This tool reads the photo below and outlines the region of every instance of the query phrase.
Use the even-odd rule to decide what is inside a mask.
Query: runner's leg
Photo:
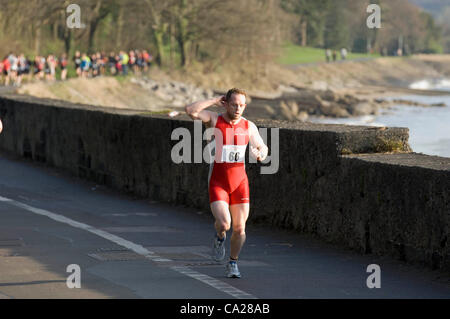
[[[238,204],[230,205],[229,208],[231,213],[232,219],[232,226],[231,247],[230,258],[237,260],[240,252],[245,242],[246,238],[245,229],[245,225],[249,215],[249,203]]]
[[[215,224],[214,224],[217,234],[219,238],[224,238],[226,233],[230,228],[231,222],[231,218],[228,203],[224,201],[215,201],[210,204],[210,205],[212,213],[215,219]]]

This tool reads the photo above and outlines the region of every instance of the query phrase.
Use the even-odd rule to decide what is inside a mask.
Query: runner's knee
[[[230,223],[226,221],[218,221],[217,224],[218,225],[220,230],[223,231],[228,231],[230,228]]]
[[[244,224],[241,224],[237,225],[233,225],[233,233],[237,234],[238,235],[245,235],[245,226]]]

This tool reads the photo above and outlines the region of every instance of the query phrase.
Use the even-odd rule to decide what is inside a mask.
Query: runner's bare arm
[[[259,161],[264,161],[266,158],[268,154],[268,149],[259,133],[259,132],[256,126],[253,122],[249,121],[249,126],[250,144],[250,148],[251,152],[255,158]]]
[[[201,101],[195,102],[191,104],[185,106],[185,110],[188,115],[194,120],[200,120],[205,123],[211,122],[211,124],[215,124],[218,114],[215,112],[204,110],[212,105],[223,106],[224,96],[220,96],[212,99]]]

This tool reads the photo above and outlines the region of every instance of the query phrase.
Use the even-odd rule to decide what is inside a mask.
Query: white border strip
[[[39,215],[47,217],[58,222],[66,224],[76,228],[84,230],[108,240],[118,245],[126,248],[154,262],[171,262],[172,260],[160,257],[153,252],[140,245],[127,240],[102,230],[66,217],[46,210],[33,207],[11,199],[0,196],[0,202],[5,202],[12,205],[26,210]],[[219,280],[200,273],[187,267],[171,267],[169,268],[179,273],[200,281],[222,292],[230,295],[235,298],[242,299],[257,299],[256,297]]]

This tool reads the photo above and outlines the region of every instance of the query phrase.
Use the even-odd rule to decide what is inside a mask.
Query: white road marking
[[[12,299],[10,296],[3,294],[0,292],[0,299]]]
[[[171,262],[172,260],[160,257],[153,252],[140,245],[127,240],[115,235],[109,233],[103,230],[94,227],[51,212],[43,209],[36,208],[14,200],[0,196],[0,201],[4,202],[42,216],[45,216],[51,219],[71,226],[80,229],[84,230],[108,240],[115,243],[147,258],[155,262]],[[235,298],[257,299],[256,297],[219,280],[198,272],[187,267],[171,267],[169,268],[179,273],[200,281],[220,291],[230,295]]]
[[[195,279],[200,281],[232,296],[238,299],[257,299],[256,297],[221,281],[206,275],[202,274],[187,267],[175,267],[169,267],[178,272]]]

